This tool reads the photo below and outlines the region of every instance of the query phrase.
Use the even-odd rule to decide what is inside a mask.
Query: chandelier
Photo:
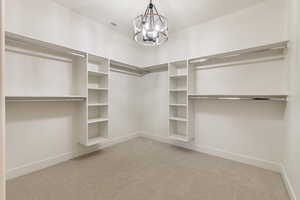
[[[133,22],[134,28],[134,37],[135,41],[141,44],[148,46],[155,46],[159,45],[168,40],[168,30],[167,19],[163,16],[159,14],[155,6],[152,2],[152,0],[150,0],[150,2],[144,14],[136,17]]]

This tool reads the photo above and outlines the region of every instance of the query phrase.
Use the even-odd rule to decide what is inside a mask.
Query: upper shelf
[[[288,95],[202,95],[194,94],[190,94],[188,95],[189,99],[204,99],[210,100],[208,99],[217,100],[248,100],[265,101],[277,101],[286,102],[288,97]]]
[[[274,43],[242,49],[210,55],[188,59],[190,65],[195,67],[200,66],[205,66],[210,65],[210,67],[215,67],[212,65],[222,64],[226,63],[230,65],[238,64],[236,63],[247,60],[252,60],[259,59],[267,57],[271,59],[275,57],[277,58],[281,56],[285,56],[285,53],[288,47],[288,41],[283,41]],[[162,63],[164,64],[155,65],[143,68],[149,73],[159,71],[168,71],[168,63]],[[258,61],[260,60],[255,60]]]
[[[253,62],[257,61],[257,62],[261,61],[261,59],[265,58],[276,59],[281,58],[285,56],[288,45],[288,41],[284,41],[282,42],[274,43],[266,45],[254,47],[252,48],[243,49],[212,55],[195,58],[189,60],[190,65],[193,66],[202,67],[200,66],[205,66],[205,68],[210,67],[215,67],[221,64],[225,64],[227,63],[230,65],[238,64],[241,62],[249,60],[253,60]]]

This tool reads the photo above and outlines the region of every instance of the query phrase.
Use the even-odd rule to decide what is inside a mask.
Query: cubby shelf
[[[107,88],[99,88],[93,87],[89,87],[88,90],[98,90],[107,91],[109,89]]]
[[[88,120],[88,124],[96,123],[103,122],[107,122],[108,120],[108,118],[97,118],[95,119],[90,119]]]
[[[169,138],[170,136],[170,139],[176,140],[184,142],[188,142],[190,140],[187,136],[183,136],[176,133],[174,134],[175,133],[170,133]]]
[[[170,107],[186,107],[188,105],[186,104],[169,104]]]
[[[88,75],[91,76],[106,76],[109,74],[106,72],[99,72],[91,70],[88,70]]]
[[[169,89],[170,92],[187,92],[187,89]]]
[[[169,120],[177,121],[186,122],[187,122],[187,119],[186,118],[174,117],[170,117]]]
[[[99,104],[95,103],[97,104],[88,104],[89,107],[95,107],[108,106],[108,104]]]
[[[91,146],[103,143],[105,143],[109,142],[109,139],[102,137],[97,137],[93,138],[89,138],[87,143],[86,146]]]
[[[181,78],[187,78],[187,75],[185,74],[182,74],[178,75],[170,75],[170,78],[174,79]]]

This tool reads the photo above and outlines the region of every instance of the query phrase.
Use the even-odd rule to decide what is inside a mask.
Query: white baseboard
[[[282,165],[281,175],[287,189],[288,195],[289,193],[290,200],[297,200],[296,196],[295,191],[290,181],[286,168],[283,166]]]
[[[15,168],[11,169],[6,172],[6,176],[7,180],[14,178],[34,172],[57,164],[77,157],[86,154],[102,149],[106,148],[110,146],[125,142],[129,140],[140,136],[139,132],[128,136],[124,136],[116,138],[111,139],[109,142],[100,146],[96,146],[93,148],[89,148],[88,150],[79,152],[70,152],[58,155],[59,156],[52,157],[38,161],[28,164]]]
[[[156,135],[147,134],[143,133],[142,136],[151,139],[170,144],[174,145],[193,150],[199,152],[208,154],[239,162],[251,165],[270,170],[281,173],[282,168],[280,164],[273,162],[256,158],[254,157],[250,157],[245,155],[229,152],[224,151],[219,149],[217,149],[207,146],[202,146],[196,145],[192,143],[184,143],[171,140],[167,137],[164,137]]]

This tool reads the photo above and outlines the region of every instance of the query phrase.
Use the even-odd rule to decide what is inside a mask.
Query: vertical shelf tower
[[[189,74],[188,65],[188,60],[179,61],[168,64],[169,80],[169,137],[172,139],[187,142],[191,140],[191,137],[189,129],[189,109],[188,96],[189,84],[188,72]]]
[[[87,130],[82,132],[83,134],[80,139],[81,143],[86,146],[90,146],[107,142],[109,134],[109,100],[108,102],[109,94],[109,83],[110,65],[110,61],[107,59],[89,54],[87,56],[87,101],[85,111],[86,125],[85,129]]]

